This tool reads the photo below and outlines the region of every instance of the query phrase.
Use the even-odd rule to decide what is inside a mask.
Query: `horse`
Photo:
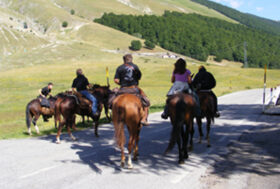
[[[112,105],[112,120],[114,125],[115,131],[115,139],[117,144],[121,151],[121,167],[125,167],[125,156],[124,152],[125,138],[124,125],[126,125],[129,133],[128,152],[128,160],[127,162],[129,170],[133,168],[133,165],[131,160],[131,156],[132,150],[134,153],[133,161],[138,159],[138,147],[139,137],[140,131],[142,127],[141,120],[144,116],[144,112],[140,98],[135,95],[131,94],[123,94],[115,98]]]
[[[202,125],[202,118],[206,117],[207,122],[206,127],[207,125],[207,133],[206,137],[207,141],[207,147],[211,147],[210,140],[210,127],[212,122],[214,122],[215,115],[214,104],[214,99],[212,95],[207,91],[198,91],[197,94],[199,98],[200,102],[200,106],[202,115],[201,117],[196,117],[196,119],[200,136],[199,141],[200,144],[202,141],[203,136]]]
[[[37,125],[37,120],[39,119],[40,115],[51,117],[55,114],[54,108],[55,106],[56,98],[51,96],[48,99],[50,103],[50,108],[43,107],[42,108],[41,103],[39,98],[34,99],[27,104],[26,109],[26,123],[28,130],[29,135],[32,135],[30,125],[31,127],[31,120],[36,130],[37,134],[41,134]]]
[[[182,93],[178,93],[170,97],[167,101],[169,110],[170,118],[172,126],[172,130],[170,139],[169,144],[165,152],[165,154],[172,150],[175,144],[176,143],[177,143],[179,151],[179,159],[178,163],[180,164],[184,164],[184,159],[188,159],[188,144],[189,134],[191,137],[190,142],[192,147],[193,141],[192,143],[193,133],[193,121],[195,114],[195,110],[196,102],[193,96],[189,94]],[[185,129],[184,127],[185,124]]]
[[[59,121],[60,122],[58,131],[57,136],[57,143],[60,143],[60,136],[62,127],[66,124],[67,129],[69,134],[72,139],[75,139],[71,133],[70,127],[72,127],[75,131],[76,129],[75,120],[74,115],[77,114],[83,116],[81,117],[87,116],[92,118],[94,122],[93,121],[93,125],[95,129],[95,136],[99,138],[98,129],[100,116],[103,108],[103,105],[108,108],[108,99],[110,91],[109,86],[104,86],[94,85],[93,89],[88,90],[97,98],[98,102],[98,110],[99,114],[95,116],[92,116],[92,108],[91,110],[92,103],[87,99],[83,97],[80,93],[76,93],[68,92],[68,94],[64,95],[59,95],[62,97],[57,99],[57,101],[55,105],[55,122]],[[64,121],[61,121],[61,114],[64,119]],[[74,108],[74,111],[69,109]],[[68,106],[66,105],[68,100]],[[106,103],[106,105],[103,104]]]
[[[59,123],[59,125],[57,134],[56,139],[56,143],[59,144],[60,142],[60,136],[62,129],[63,126],[66,125],[69,136],[75,141],[77,139],[72,135],[71,130],[72,127],[75,131],[76,130],[75,123],[75,115],[79,107],[79,104],[75,96],[74,96],[67,95],[62,98],[58,100],[55,104],[55,123],[58,119]],[[63,119],[61,120],[60,118],[62,114]]]

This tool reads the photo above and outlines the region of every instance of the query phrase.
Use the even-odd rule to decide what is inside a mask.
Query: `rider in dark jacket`
[[[39,89],[39,97],[38,97],[40,101],[42,107],[46,108],[50,108],[50,103],[48,99],[46,98],[49,96],[51,96],[51,92],[53,85],[53,83],[48,83],[48,86],[45,87],[41,89]],[[46,122],[48,122],[48,116],[43,115],[43,120]]]
[[[136,65],[132,63],[133,59],[132,55],[130,54],[128,54],[123,57],[123,59],[124,63],[118,67],[115,74],[114,81],[115,83],[121,86],[121,88],[137,88],[139,91],[140,95],[144,98],[148,105],[143,104],[143,107],[145,114],[141,121],[141,124],[145,126],[149,125],[149,123],[147,121],[149,109],[149,101],[146,95],[143,91],[143,90],[138,87],[139,81],[141,78],[142,74],[137,65]]]
[[[220,113],[218,111],[218,107],[217,98],[213,91],[210,89],[213,89],[216,85],[216,81],[213,75],[209,72],[208,73],[206,69],[204,66],[200,66],[199,68],[199,72],[196,75],[192,83],[195,89],[196,88],[198,90],[209,90],[209,93],[213,96],[214,100],[214,105],[215,117],[219,117],[220,115]]]

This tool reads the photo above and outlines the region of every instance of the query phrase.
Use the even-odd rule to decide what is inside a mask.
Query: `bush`
[[[154,49],[155,47],[155,45],[152,41],[146,40],[144,43],[146,47],[146,48],[150,49]]]
[[[25,30],[26,28],[27,30],[28,26],[26,22],[25,21],[23,25]]]
[[[142,48],[142,44],[141,41],[137,40],[132,40],[131,43],[131,47],[130,48],[131,50],[135,50],[136,51],[141,49]]]
[[[73,9],[71,9],[70,14],[73,15],[75,14],[75,10]]]
[[[68,22],[66,21],[65,20],[62,24],[62,27],[66,28],[68,26]]]

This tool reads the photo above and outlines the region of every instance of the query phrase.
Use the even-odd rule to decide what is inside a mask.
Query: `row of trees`
[[[213,9],[247,26],[251,28],[254,28],[265,31],[269,33],[273,33],[279,35],[280,35],[280,24],[279,22],[264,18],[259,17],[251,14],[243,13],[231,8],[211,1],[205,0],[192,0],[192,1],[203,5]]]
[[[166,11],[163,16],[147,15],[142,16],[126,15],[116,15],[112,13],[105,14],[100,18],[94,21],[114,28],[135,36],[138,35],[154,44],[159,45],[164,48],[203,61],[207,60],[209,55],[214,55],[218,61],[225,59],[232,61],[237,61],[244,62],[243,44],[245,40],[248,45],[248,63],[250,67],[262,67],[266,64],[268,64],[270,68],[280,68],[280,36],[278,36],[244,26],[243,25],[230,23],[219,19],[207,17],[195,14],[188,14]]]

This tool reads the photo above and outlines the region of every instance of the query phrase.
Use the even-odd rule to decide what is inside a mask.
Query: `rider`
[[[213,75],[209,72],[208,73],[206,69],[204,66],[200,66],[199,68],[199,72],[196,75],[193,81],[193,86],[198,90],[209,90],[209,94],[213,96],[214,100],[214,105],[215,117],[219,117],[220,115],[219,110],[218,112],[218,107],[217,98],[213,91],[211,89],[215,87],[216,85],[216,81]]]
[[[87,78],[84,75],[82,69],[77,69],[76,72],[77,77],[73,80],[72,89],[73,92],[77,91],[83,95],[89,100],[92,102],[92,116],[96,116],[98,115],[98,111],[97,106],[98,106],[97,101],[97,99],[86,89],[91,86],[90,85]]]
[[[142,74],[137,65],[136,65],[132,63],[133,59],[132,55],[130,54],[128,54],[124,56],[123,57],[124,64],[123,64],[117,68],[116,73],[114,78],[114,82],[119,85],[122,87],[120,88],[135,88],[139,89],[139,92],[141,96],[143,96],[147,102],[148,101],[147,97],[143,91],[138,87],[139,81],[141,78]],[[145,106],[143,105],[144,110],[145,114],[141,121],[141,124],[145,126],[149,125],[149,123],[147,121],[149,109],[149,105]]]
[[[49,82],[47,86],[41,89],[39,89],[39,97],[41,104],[41,106],[46,108],[50,108],[50,104],[47,98],[47,96],[51,96],[51,91],[53,87],[53,83]],[[48,122],[48,116],[43,115],[43,120],[46,122]]]
[[[172,76],[171,81],[173,84],[169,91],[167,95],[167,97],[169,97],[175,94],[180,92],[187,91],[190,93],[189,91],[190,89],[189,85],[191,84],[191,72],[190,70],[186,68],[186,62],[184,59],[180,58],[181,59],[178,59],[174,65],[175,67]],[[161,116],[163,119],[167,119],[169,115],[168,114],[168,107],[166,103],[164,110],[164,111]]]

